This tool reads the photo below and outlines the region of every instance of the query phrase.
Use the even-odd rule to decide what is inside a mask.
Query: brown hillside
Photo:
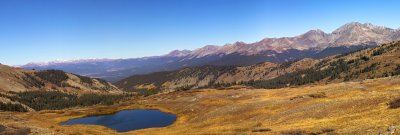
[[[99,79],[94,79],[73,74],[57,70],[46,70],[40,71],[30,70],[26,70],[18,68],[15,68],[3,65],[0,65],[0,92],[20,92],[24,91],[47,90],[57,90],[66,92],[71,93],[84,93],[88,92],[93,93],[122,93],[119,89],[113,85],[103,80]]]
[[[310,68],[320,60],[310,59],[304,59],[299,61],[283,63],[284,64],[278,64],[267,62],[249,66],[236,67],[228,66],[205,66],[190,68],[185,68],[180,70],[167,72],[162,72],[154,73],[146,75],[137,75],[120,81],[115,84],[119,87],[125,90],[129,91],[142,90],[140,89],[152,90],[156,89],[165,92],[170,91],[191,89],[209,87],[214,84],[236,84],[241,82],[245,82],[253,80],[266,80],[271,79],[284,74],[291,73],[295,71],[302,70]],[[150,85],[156,87],[150,87],[153,89],[146,89],[143,85]]]

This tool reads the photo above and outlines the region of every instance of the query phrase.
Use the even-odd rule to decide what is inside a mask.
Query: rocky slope
[[[280,52],[291,49],[300,50],[316,49],[321,50],[331,47],[362,45],[363,44],[371,45],[375,44],[376,45],[396,40],[400,40],[400,36],[398,36],[399,30],[388,28],[381,26],[376,26],[372,24],[368,23],[364,23],[353,22],[344,25],[331,33],[326,33],[318,29],[316,30],[311,30],[301,35],[293,37],[273,38],[266,38],[258,42],[248,44],[241,42],[237,42],[233,44],[229,44],[222,46],[214,46],[210,45],[193,51],[191,53],[187,53],[187,56],[196,57],[202,57],[210,55],[239,53],[243,55],[255,55],[261,53],[265,51],[271,51]]]
[[[263,62],[268,62],[279,63],[306,58],[310,58],[319,59],[328,56],[350,52],[374,46],[391,41],[400,40],[400,30],[393,29],[366,23],[348,23],[337,29],[331,33],[326,33],[320,30],[312,30],[301,35],[293,37],[271,38],[265,38],[258,42],[252,43],[237,42],[232,44],[227,44],[222,46],[208,45],[198,49],[192,50],[176,50],[166,55],[153,57],[129,59],[120,59],[112,60],[108,59],[90,60],[81,60],[64,62],[40,63],[38,64],[32,63],[21,67],[28,69],[58,69],[73,73],[105,79],[111,81],[117,81],[132,75],[142,74],[146,74],[154,72],[175,70],[186,67],[191,67],[205,65],[216,65],[220,66],[235,65],[245,66]]]

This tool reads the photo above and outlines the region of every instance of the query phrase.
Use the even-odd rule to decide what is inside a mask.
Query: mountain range
[[[247,66],[205,66],[184,68],[179,70],[158,72],[145,75],[135,75],[115,83],[116,86],[126,91],[144,92],[149,91],[166,92],[195,89],[216,89],[237,86],[241,87],[246,86],[256,88],[276,88],[289,87],[315,83],[323,83],[353,81],[359,81],[369,79],[400,75],[400,42],[392,42],[373,48],[369,48],[362,50],[345,54],[337,55],[320,59],[313,59],[307,58],[296,61],[280,63],[274,63],[268,62]]]
[[[298,36],[293,37],[271,38],[266,38],[254,43],[250,43],[238,42],[221,46],[211,45],[207,45],[201,48],[193,50],[176,50],[165,55],[150,57],[126,59],[98,59],[80,60],[60,62],[60,61],[45,63],[30,63],[19,67],[27,69],[57,69],[81,75],[99,78],[114,82],[133,75],[145,74],[162,71],[170,71],[188,67],[193,67],[206,65],[221,66],[246,66],[264,62],[281,63],[308,58],[318,59],[333,55],[347,53],[367,48],[378,46],[380,44],[400,40],[400,30],[375,25],[368,23],[364,23],[353,22],[344,25],[330,33],[326,33],[320,30],[311,30]]]

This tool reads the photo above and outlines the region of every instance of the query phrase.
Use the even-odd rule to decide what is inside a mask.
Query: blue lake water
[[[101,125],[115,130],[119,132],[124,132],[141,129],[157,127],[164,127],[170,125],[176,121],[176,116],[172,114],[159,111],[160,110],[124,110],[113,114],[87,117],[72,119],[68,121],[61,123],[63,125],[84,124]]]

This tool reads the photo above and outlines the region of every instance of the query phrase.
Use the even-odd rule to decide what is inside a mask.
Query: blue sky
[[[326,32],[330,32],[342,25],[349,22],[368,22],[393,28],[400,28],[400,2],[395,0],[0,0],[0,63],[11,65],[24,64],[30,62],[40,62],[61,59],[65,60],[89,58],[128,58],[166,54],[170,51],[177,49],[193,49],[208,45],[221,45],[238,41],[254,42],[267,37],[295,36],[303,33],[311,29],[320,29]]]

